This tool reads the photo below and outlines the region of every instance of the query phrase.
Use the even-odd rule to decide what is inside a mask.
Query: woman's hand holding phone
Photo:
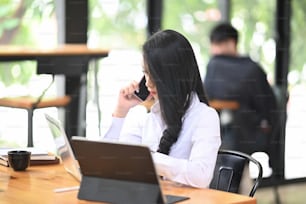
[[[142,102],[139,98],[135,96],[135,93],[138,89],[139,91],[139,84],[137,81],[133,81],[131,84],[121,89],[119,93],[117,105],[113,113],[113,117],[118,117],[122,118],[125,117],[129,110],[131,108],[141,103]]]

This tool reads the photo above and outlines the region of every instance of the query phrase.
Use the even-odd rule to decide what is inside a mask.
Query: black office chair
[[[249,155],[238,151],[220,149],[218,153],[213,179],[210,185],[210,188],[229,192],[238,193],[241,180],[243,172],[245,167],[248,162],[253,162],[257,166],[258,170],[258,174],[257,178],[255,178],[253,186],[249,194],[250,197],[253,197],[262,179],[263,170],[261,164],[255,159]]]

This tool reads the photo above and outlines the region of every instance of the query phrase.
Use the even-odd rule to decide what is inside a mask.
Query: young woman
[[[133,143],[147,145],[151,149],[153,157],[158,173],[165,178],[179,183],[196,187],[203,188],[208,187],[212,178],[218,150],[221,143],[220,136],[220,127],[218,114],[215,110],[208,106],[194,53],[190,44],[186,38],[178,32],[171,30],[165,30],[155,33],[143,46],[143,70],[150,95],[147,100],[154,99],[154,103],[148,112],[145,106],[139,106],[141,102],[133,95],[134,91],[138,89],[138,83],[134,82],[120,91],[117,105],[113,115],[113,122],[108,132],[104,138],[110,140],[116,140]]]

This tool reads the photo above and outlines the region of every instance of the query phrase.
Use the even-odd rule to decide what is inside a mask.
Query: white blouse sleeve
[[[141,144],[142,142],[142,137],[143,123],[147,114],[147,109],[143,106],[141,104],[130,109],[126,117],[125,123],[123,125],[120,136],[119,141],[127,143],[137,144]]]
[[[109,141],[118,141],[119,139],[120,133],[125,120],[125,118],[118,118],[114,117],[113,116],[111,125],[106,133],[102,139],[102,140]]]
[[[130,109],[126,117],[124,118],[117,118],[113,117],[112,122],[110,127],[102,139],[102,140],[111,141],[118,141],[128,143],[136,144],[140,144],[142,139],[141,135],[143,126],[142,123],[144,120],[144,118],[147,113],[147,109],[143,106],[139,105],[134,107]]]

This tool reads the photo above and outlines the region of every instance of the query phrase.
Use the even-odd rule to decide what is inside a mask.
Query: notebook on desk
[[[188,199],[189,197],[168,195],[163,195],[161,189],[158,176],[156,172],[149,148],[145,146],[127,144],[84,140],[72,137],[71,142],[75,155],[78,160],[82,174],[82,180],[78,196],[79,199],[95,201],[100,201],[114,203],[126,203],[141,204],[146,203],[159,204],[174,203]]]
[[[45,113],[45,117],[50,130],[54,140],[57,152],[57,154],[60,158],[66,171],[69,173],[79,181],[81,181],[81,175],[78,163],[76,160],[72,149],[67,136],[63,127],[63,126],[60,121]]]

